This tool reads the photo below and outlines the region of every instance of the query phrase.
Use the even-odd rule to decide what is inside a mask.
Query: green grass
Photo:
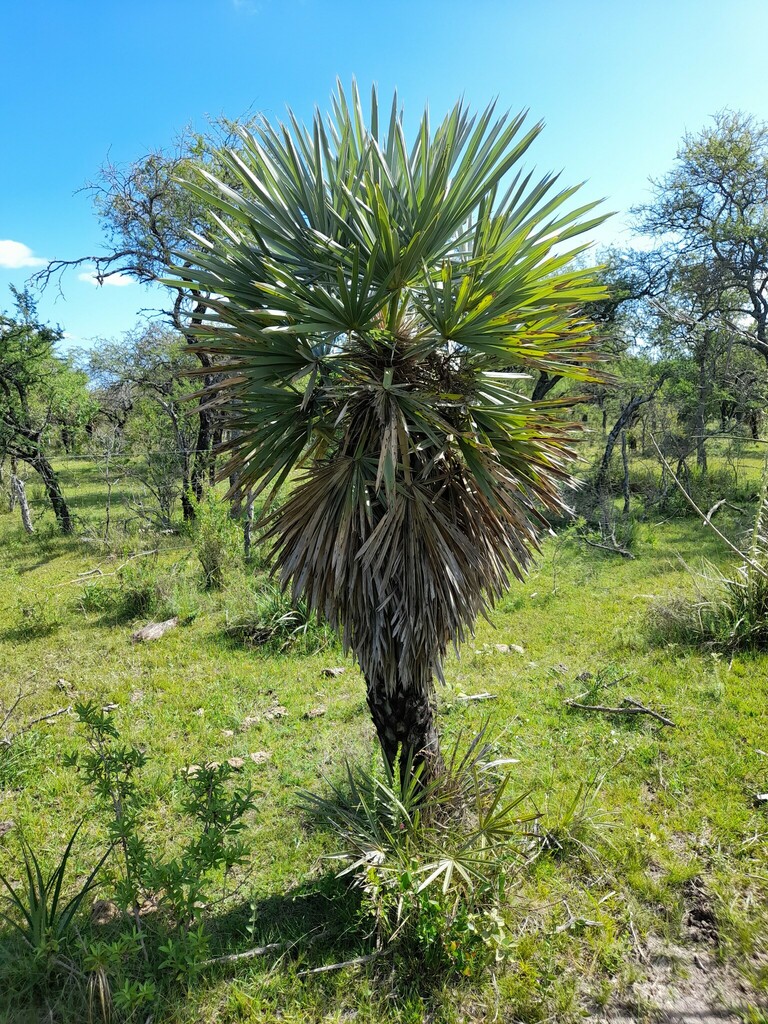
[[[473,733],[490,713],[499,756],[516,758],[516,784],[544,814],[540,826],[567,840],[539,857],[518,884],[507,911],[515,938],[514,958],[491,981],[449,985],[371,964],[304,978],[300,970],[357,956],[370,949],[356,924],[356,902],[321,859],[330,847],[298,808],[298,789],[322,790],[323,778],[339,778],[346,759],[370,764],[374,739],[360,673],[333,645],[315,653],[238,643],[226,625],[243,612],[244,594],[267,585],[239,569],[220,592],[206,591],[187,537],[115,536],[113,548],[82,540],[99,515],[102,492],[92,466],[70,463],[62,476],[80,523],[80,538],[59,538],[44,515],[33,538],[24,536],[15,516],[0,513],[0,701],[8,702],[21,684],[34,691],[19,720],[57,710],[77,697],[118,704],[114,717],[125,739],[148,754],[146,832],[158,847],[174,848],[180,772],[188,765],[268,750],[271,759],[244,769],[261,798],[246,831],[250,859],[229,885],[239,887],[208,913],[213,955],[328,928],[332,938],[281,957],[270,956],[204,972],[187,991],[165,998],[155,1022],[385,1021],[521,1020],[577,1020],[587,998],[599,1004],[643,971],[635,945],[652,934],[679,941],[685,912],[685,882],[702,878],[718,921],[720,958],[741,966],[768,941],[768,812],[753,799],[768,786],[768,654],[722,656],[684,646],[654,646],[646,622],[652,600],[692,586],[679,559],[729,565],[729,552],[693,518],[639,522],[632,562],[582,546],[573,538],[551,540],[526,584],[516,584],[446,670],[447,685],[436,693],[440,728],[446,743]],[[79,819],[86,818],[73,857],[83,878],[104,849],[104,832],[73,770],[62,766],[63,755],[79,743],[70,715],[36,725],[0,764],[0,818],[17,824],[0,842],[0,873],[20,878],[19,837],[22,832],[43,864],[54,865]],[[152,572],[166,581],[153,610],[180,613],[183,624],[155,643],[131,644],[131,633],[150,618],[120,604],[119,576],[108,576],[133,553],[159,545]],[[17,968],[0,992],[0,1021],[37,1020],[46,996],[34,996]],[[613,716],[569,710],[564,702],[588,691],[589,702],[616,705],[627,694],[672,718],[675,729],[644,716]],[[75,995],[59,992],[52,1020],[78,1021]],[[749,520],[722,520],[735,537]],[[484,691],[495,699],[475,703],[461,697]],[[278,705],[288,713],[270,721],[264,714]],[[323,668],[344,666],[339,677],[324,677]],[[8,958],[0,940],[0,971]],[[78,576],[98,566],[104,575]],[[248,717],[261,719],[243,732]]]

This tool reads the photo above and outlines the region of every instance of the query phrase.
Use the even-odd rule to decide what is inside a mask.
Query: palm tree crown
[[[353,651],[366,677],[370,710],[390,761],[402,743],[416,753],[438,750],[428,698],[449,644],[461,642],[477,617],[527,565],[548,511],[563,509],[562,486],[569,482],[569,427],[518,393],[519,378],[534,369],[589,380],[595,357],[583,305],[603,296],[592,269],[576,268],[572,259],[586,246],[564,244],[604,219],[584,219],[595,204],[563,211],[576,189],[558,190],[551,174],[538,181],[517,167],[542,125],[523,131],[524,115],[495,117],[493,107],[475,117],[459,102],[434,132],[425,111],[413,145],[407,146],[397,98],[383,127],[375,92],[367,122],[355,86],[349,102],[340,87],[327,123],[317,114],[310,129],[289,115],[289,124],[243,132],[242,147],[224,157],[236,188],[210,177],[187,186],[216,211],[220,231],[183,255],[174,269],[178,286],[208,293],[210,313],[199,331],[199,345],[219,358],[225,376],[206,396],[221,409],[232,434],[228,467],[242,489],[279,487],[298,466],[304,473],[268,523],[278,569],[295,594],[340,630],[345,647]]]

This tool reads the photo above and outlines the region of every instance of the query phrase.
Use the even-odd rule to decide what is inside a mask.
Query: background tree
[[[208,394],[235,433],[229,445],[240,489],[280,487],[299,466],[306,472],[269,522],[278,568],[295,595],[340,630],[346,647],[353,650],[365,675],[369,707],[386,757],[393,764],[400,749],[434,768],[440,761],[430,697],[449,643],[460,643],[480,613],[507,588],[508,574],[522,575],[548,510],[562,511],[568,476],[567,428],[517,393],[518,373],[533,370],[585,379],[591,375],[590,325],[579,310],[602,295],[592,270],[574,268],[565,242],[601,220],[580,221],[594,204],[562,212],[575,189],[556,190],[552,175],[534,183],[516,167],[542,126],[522,132],[523,116],[494,120],[492,107],[475,119],[459,103],[433,133],[425,113],[413,145],[407,145],[396,99],[388,123],[381,124],[375,91],[368,124],[355,88],[350,105],[340,90],[328,126],[318,114],[310,131],[291,118],[291,127],[243,132],[240,151],[221,155],[238,188],[207,175],[208,187],[189,182],[191,193],[226,217],[228,223],[174,269],[183,291],[206,291],[210,313],[197,333],[200,350],[222,358],[228,376]]]
[[[196,410],[186,399],[191,389],[188,373],[198,365],[184,338],[174,331],[159,325],[151,325],[143,329],[128,333],[122,341],[102,343],[87,354],[88,374],[106,400],[104,417],[113,430],[107,432],[95,430],[100,436],[100,451],[118,449],[134,456],[125,472],[141,481],[154,497],[162,526],[170,526],[174,503],[180,498],[185,519],[193,518],[194,510],[193,475],[199,426]],[[120,439],[110,440],[116,432]]]
[[[652,182],[654,197],[651,203],[635,208],[639,229],[660,239],[658,255],[671,268],[682,265],[698,268],[710,278],[710,292],[716,280],[720,301],[710,309],[706,323],[712,331],[727,329],[735,340],[759,353],[768,365],[768,126],[740,112],[725,111],[713,117],[713,124],[697,134],[685,135],[673,169],[662,178]]]
[[[114,275],[123,275],[145,284],[157,283],[176,253],[188,244],[190,232],[203,233],[212,226],[211,211],[195,196],[180,186],[179,178],[195,178],[205,166],[226,177],[227,169],[217,163],[217,146],[236,143],[235,123],[223,117],[213,121],[207,133],[183,132],[173,148],[155,150],[125,165],[105,162],[95,180],[84,187],[90,193],[104,233],[106,251],[73,259],[53,260],[32,278],[38,286],[44,287],[68,270],[85,265],[93,267],[96,279],[101,283]],[[212,409],[200,408],[196,411],[197,427],[188,482],[191,493],[198,501],[214,472],[216,447],[222,437]],[[174,290],[169,295],[168,306],[162,312],[167,323],[190,344],[193,340],[194,330],[208,309],[207,292],[200,288]],[[215,382],[215,371],[210,354],[195,348],[195,357],[204,372],[203,383],[210,386]],[[184,506],[185,518],[194,515],[194,503],[187,501]]]
[[[15,316],[0,315],[0,453],[27,463],[41,478],[59,527],[65,533],[72,533],[73,525],[69,508],[50,460],[54,431],[64,423],[70,428],[87,420],[93,410],[93,403],[88,393],[86,376],[68,361],[56,355],[55,346],[61,339],[61,330],[37,322],[35,305],[29,293],[14,291],[16,310]]]

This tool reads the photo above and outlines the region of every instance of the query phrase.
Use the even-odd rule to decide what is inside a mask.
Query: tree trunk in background
[[[399,688],[387,694],[383,679],[366,677],[367,689],[367,702],[385,758],[390,767],[394,767],[400,751],[400,783],[407,782],[408,774],[405,770],[409,754],[413,760],[413,766],[424,765],[422,780],[440,775],[444,767],[441,755],[433,708],[429,695]]]
[[[699,376],[695,422],[697,462],[698,468],[703,474],[707,474],[706,429],[706,416],[710,390],[710,382],[707,371],[707,360],[702,357],[699,362]]]
[[[750,409],[748,418],[752,440],[759,440],[759,424],[760,414],[757,409]]]
[[[69,508],[61,490],[57,475],[48,461],[39,451],[32,455],[25,455],[19,456],[37,472],[43,481],[46,492],[61,532],[68,534],[73,533],[73,525]]]
[[[212,455],[211,451],[212,437],[210,414],[205,410],[200,410],[199,415],[199,424],[196,441],[191,474],[190,487],[195,499],[199,502],[202,498],[206,484],[209,478]]]
[[[246,502],[246,507],[244,526],[244,559],[246,564],[250,561],[252,549],[252,540],[254,520],[254,510],[255,494],[249,491]]]
[[[15,489],[11,485],[9,492],[9,512],[12,513],[15,509],[17,501],[17,495]],[[15,456],[11,456],[11,466],[10,470],[11,482],[17,474],[17,459]]]
[[[28,534],[32,534],[34,530],[32,519],[26,495],[23,481],[18,477],[14,475],[10,479],[11,490],[20,509],[22,523],[25,530]]]
[[[563,377],[557,374],[550,374],[545,371],[541,371],[536,383],[532,395],[532,401],[542,401]]]
[[[623,513],[626,516],[630,510],[631,495],[630,488],[630,476],[628,452],[627,439],[627,433],[624,429],[621,434],[621,449],[623,468],[623,474],[622,489],[624,498]]]
[[[611,459],[615,445],[622,431],[631,428],[638,414],[639,409],[644,405],[651,402],[665,382],[669,374],[663,373],[646,394],[634,395],[621,410],[617,419],[607,438],[603,455],[595,479],[594,488],[599,493],[605,491],[608,481]]]

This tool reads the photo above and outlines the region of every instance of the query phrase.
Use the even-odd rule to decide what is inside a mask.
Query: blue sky
[[[700,129],[714,112],[730,106],[768,121],[768,66],[754,43],[762,30],[761,1],[719,0],[443,0],[439,2],[356,0],[135,0],[121,5],[104,0],[7,0],[2,5],[2,66],[0,70],[0,123],[5,144],[0,167],[0,309],[10,307],[9,282],[21,286],[40,260],[79,257],[100,251],[104,241],[88,195],[77,192],[107,158],[124,163],[171,142],[184,125],[204,126],[206,114],[236,116],[249,110],[280,119],[288,103],[306,120],[316,104],[325,110],[337,76],[347,85],[354,74],[365,91],[376,81],[383,99],[397,86],[409,122],[429,102],[435,121],[461,94],[476,108],[497,96],[501,108],[530,109],[531,121],[543,118],[547,127],[528,154],[540,171],[562,170],[564,184],[585,180],[583,199],[607,197],[606,207],[620,212],[601,232],[598,241],[629,241],[625,230],[628,207],[647,198],[647,181],[670,168],[683,133]],[[98,288],[74,272],[63,278],[63,297],[53,288],[38,300],[41,318],[60,324],[77,346],[120,334],[134,325],[142,309],[162,304],[162,296],[135,283]]]

